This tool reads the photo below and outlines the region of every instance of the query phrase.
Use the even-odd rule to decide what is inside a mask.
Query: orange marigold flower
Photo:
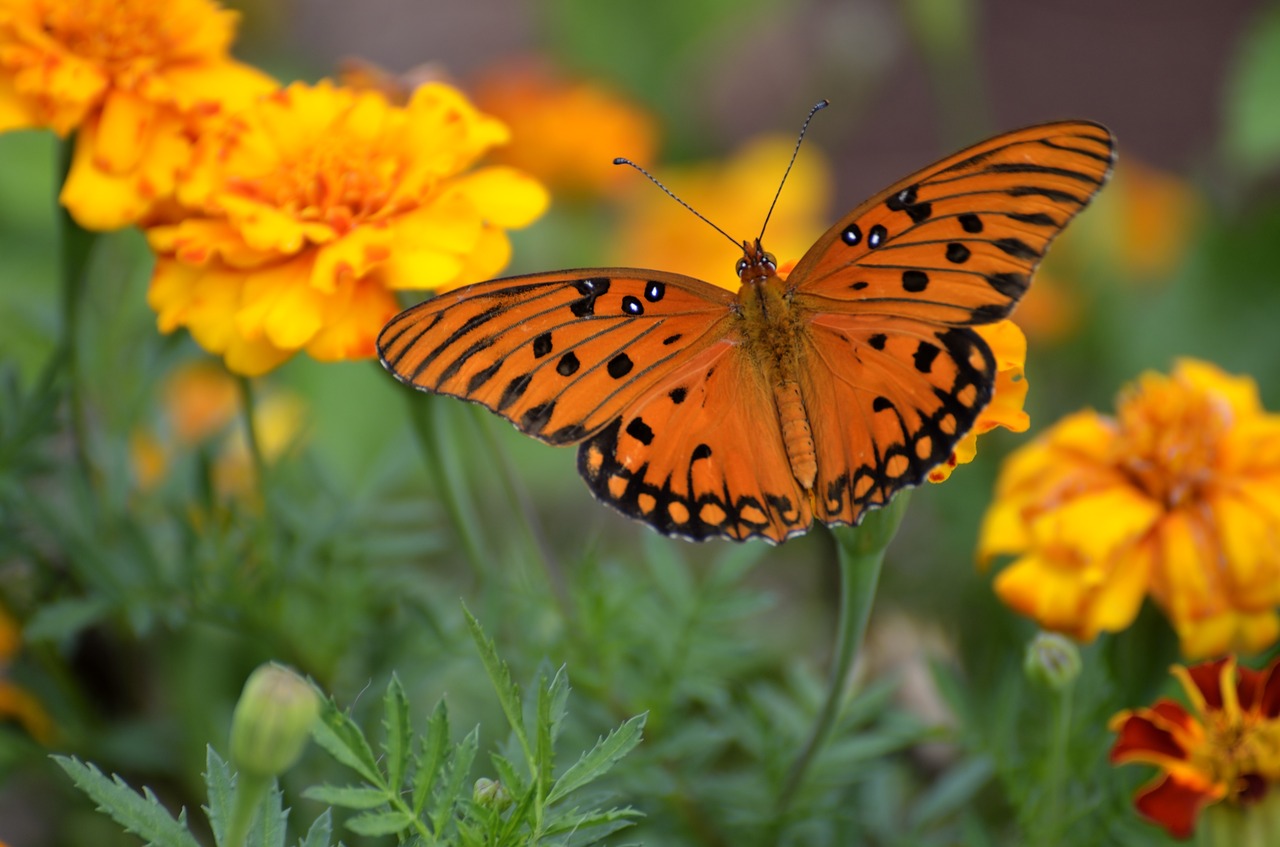
[[[510,259],[506,229],[527,225],[544,210],[548,197],[539,183],[513,169],[499,166],[465,171],[480,155],[508,138],[504,125],[476,111],[457,90],[439,83],[420,86],[404,108],[392,106],[380,92],[354,92],[322,82],[314,86],[295,84],[264,99],[200,140],[190,174],[177,196],[192,211],[189,217],[148,229],[148,239],[158,258],[148,298],[164,333],[186,325],[201,346],[224,357],[228,369],[249,375],[267,372],[300,350],[325,361],[373,356],[376,333],[398,310],[395,289],[443,289],[494,276]]]
[[[993,399],[980,413],[972,429],[956,446],[948,460],[935,468],[928,475],[929,481],[936,483],[944,482],[958,465],[971,462],[976,455],[978,437],[1000,426],[1013,432],[1024,432],[1029,428],[1030,419],[1024,408],[1028,387],[1024,372],[1027,344],[1025,336],[1018,325],[1008,319],[996,323],[974,327],[975,331],[991,346],[997,365]]]
[[[1003,553],[1019,557],[996,578],[995,589],[1004,602],[1043,625],[1083,640],[1128,626],[1148,592],[1163,609],[1179,635],[1184,656],[1200,657],[1238,650],[1254,652],[1275,642],[1280,632],[1280,553],[1280,416],[1263,411],[1252,379],[1229,376],[1212,365],[1189,359],[1178,362],[1171,376],[1148,373],[1121,395],[1115,419],[1086,410],[1067,417],[1034,442],[1013,453],[1002,468],[994,502],[985,519],[978,550],[982,564]]]
[[[1110,753],[1114,764],[1138,763],[1156,765],[1162,772],[1138,793],[1134,800],[1138,811],[1179,839],[1191,836],[1200,812],[1208,805],[1221,802],[1242,806],[1258,802],[1280,777],[1280,659],[1261,671],[1238,667],[1233,657],[1208,663],[1171,669],[1184,689],[1191,709],[1169,699],[1158,700],[1152,707],[1123,711],[1114,717],[1110,727],[1119,735]]]
[[[100,230],[113,229],[138,221],[158,201],[172,194],[178,172],[190,161],[193,131],[220,112],[240,107],[277,85],[269,77],[228,57],[238,15],[207,0],[173,0],[164,4],[146,0],[0,0],[0,131],[46,126],[63,136],[78,130],[71,170],[62,189],[61,201],[83,227]]]
[[[742,251],[628,168],[634,180],[633,195],[626,204],[627,216],[620,227],[622,239],[612,252],[611,260],[622,266],[657,267],[689,275],[736,291],[740,282],[733,268]],[[671,190],[728,233],[743,238],[752,238],[758,231],[795,147],[794,136],[767,136],[749,142],[726,161],[662,169],[662,180]],[[827,210],[833,178],[828,165],[815,146],[808,146],[796,161],[770,220],[765,240],[767,247],[781,262],[798,260],[828,225]]]
[[[474,86],[476,105],[507,123],[518,143],[494,152],[494,160],[526,170],[555,189],[571,195],[596,195],[613,190],[635,175],[612,164],[615,157],[623,155],[641,163],[654,160],[658,134],[655,120],[648,112],[617,91],[595,81],[568,78],[556,72],[546,61],[528,57],[508,61],[487,71]]]
[[[12,718],[18,721],[34,739],[47,745],[53,738],[54,728],[52,720],[40,702],[27,691],[7,678],[7,667],[21,647],[21,631],[17,621],[4,608],[0,606],[0,718]]]

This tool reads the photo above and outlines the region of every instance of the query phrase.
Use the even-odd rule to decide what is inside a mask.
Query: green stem
[[[258,488],[265,504],[266,479],[266,463],[255,423],[256,411],[256,399],[250,378],[238,375],[237,380],[241,402],[241,412],[247,447],[250,454]]]
[[[465,552],[479,578],[488,574],[491,558],[481,539],[479,522],[472,505],[460,496],[448,473],[436,411],[440,405],[434,397],[406,394],[411,424],[430,475],[453,526],[457,532]]]
[[[225,844],[229,847],[242,847],[246,842],[250,828],[260,805],[270,789],[271,779],[249,774],[238,774],[231,820],[225,835]]]
[[[97,234],[82,228],[62,205],[55,201],[61,250],[60,272],[62,295],[61,309],[62,325],[61,352],[54,355],[64,355],[68,381],[68,402],[71,436],[77,463],[87,479],[94,480],[94,470],[89,457],[88,440],[79,347],[79,324],[81,306],[85,296],[86,272]],[[59,164],[62,176],[60,185],[64,183],[70,171],[77,139],[74,135],[62,141],[59,147]]]
[[[850,676],[865,634],[887,547],[897,531],[908,499],[907,492],[901,492],[887,507],[867,515],[860,527],[832,529],[837,545],[840,574],[840,602],[835,651],[831,667],[825,699],[811,729],[806,743],[792,764],[777,800],[775,820],[780,821],[787,811],[813,760],[827,738],[837,718],[847,690]]]
[[[1056,845],[1061,843],[1065,786],[1066,782],[1066,753],[1070,739],[1074,685],[1067,685],[1054,692],[1054,715],[1047,781],[1047,808],[1041,841],[1044,845]]]

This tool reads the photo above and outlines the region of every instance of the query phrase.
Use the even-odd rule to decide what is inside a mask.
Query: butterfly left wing
[[[535,274],[483,282],[445,293],[409,309],[392,319],[379,335],[378,348],[383,364],[396,378],[412,387],[473,401],[510,420],[521,431],[554,445],[576,443],[606,426],[654,381],[729,332],[731,293],[687,276],[656,271],[610,268]]]

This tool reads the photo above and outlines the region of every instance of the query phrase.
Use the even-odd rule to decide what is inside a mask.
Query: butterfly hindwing
[[[652,380],[728,331],[730,292],[677,274],[629,269],[591,269],[515,277],[469,286],[444,294],[401,313],[382,330],[377,345],[384,365],[401,381],[414,387],[474,401],[507,418],[524,432],[556,445],[580,441],[613,420]]]
[[[830,228],[803,257],[788,278],[797,302],[814,311],[854,311],[863,316],[910,317],[947,325],[975,325],[1005,318],[1026,290],[1033,272],[1054,237],[1089,202],[1108,177],[1114,158],[1114,139],[1106,128],[1089,122],[1076,121],[1039,125],[1001,135],[961,151],[899,182],[865,202]]]
[[[579,447],[579,471],[595,495],[627,515],[644,521],[665,534],[700,540],[717,535],[739,540],[757,536],[778,542],[808,529],[813,518],[806,492],[796,482],[787,459],[771,390],[756,365],[744,356],[738,339],[732,336],[698,353],[630,405],[609,425]]]

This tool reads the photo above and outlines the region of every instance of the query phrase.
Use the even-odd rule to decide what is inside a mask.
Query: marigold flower
[[[150,227],[147,237],[158,258],[148,298],[164,333],[185,325],[203,347],[224,357],[228,369],[250,376],[268,371],[300,350],[325,361],[373,356],[376,333],[400,309],[392,292],[399,289],[444,289],[493,276],[507,263],[511,249],[504,229],[527,225],[546,208],[547,194],[537,182],[513,169],[495,166],[464,172],[484,151],[508,138],[504,125],[476,111],[457,90],[437,82],[419,87],[405,108],[392,106],[380,92],[353,92],[322,82],[314,86],[296,84],[263,99],[215,132],[201,136],[190,175],[177,196],[193,213],[180,221]]]
[[[7,667],[21,647],[21,630],[18,623],[4,608],[0,606],[0,718],[13,718],[24,727],[31,737],[46,745],[53,739],[53,722],[41,703],[30,693],[7,678]]]
[[[172,193],[177,174],[190,160],[193,132],[219,113],[239,108],[277,85],[269,77],[228,57],[238,16],[208,0],[174,0],[165,4],[148,0],[3,0],[0,4],[0,131],[47,126],[63,137],[78,129],[71,169],[62,190],[61,201],[83,227],[101,230],[114,229],[139,220],[154,204]]]
[[[1137,810],[1178,838],[1190,837],[1199,814],[1206,806],[1223,801],[1244,806],[1260,800],[1280,775],[1280,659],[1261,671],[1238,667],[1234,657],[1190,667],[1171,668],[1184,689],[1191,710],[1170,699],[1159,699],[1152,707],[1123,711],[1112,719],[1111,728],[1119,735],[1110,753],[1113,764],[1139,763],[1156,765],[1162,772],[1139,792],[1134,800]]]
[[[558,191],[571,195],[595,195],[610,192],[635,175],[613,165],[614,158],[624,155],[638,162],[652,161],[656,153],[658,133],[655,118],[620,92],[594,80],[568,78],[556,72],[546,61],[527,57],[504,62],[488,70],[474,85],[476,105],[507,123],[518,143],[494,152],[494,160],[528,171]]]
[[[1171,376],[1148,373],[1121,395],[1115,419],[1088,410],[1071,415],[1007,459],[997,485],[996,499],[985,518],[978,552],[983,565],[1002,553],[1019,557],[996,577],[995,589],[1004,602],[1048,627],[1084,640],[1128,626],[1148,592],[1171,620],[1185,656],[1200,657],[1236,650],[1255,651],[1274,643],[1280,633],[1280,493],[1280,416],[1263,412],[1253,380],[1229,376],[1210,364],[1189,359],[1178,362]]]

